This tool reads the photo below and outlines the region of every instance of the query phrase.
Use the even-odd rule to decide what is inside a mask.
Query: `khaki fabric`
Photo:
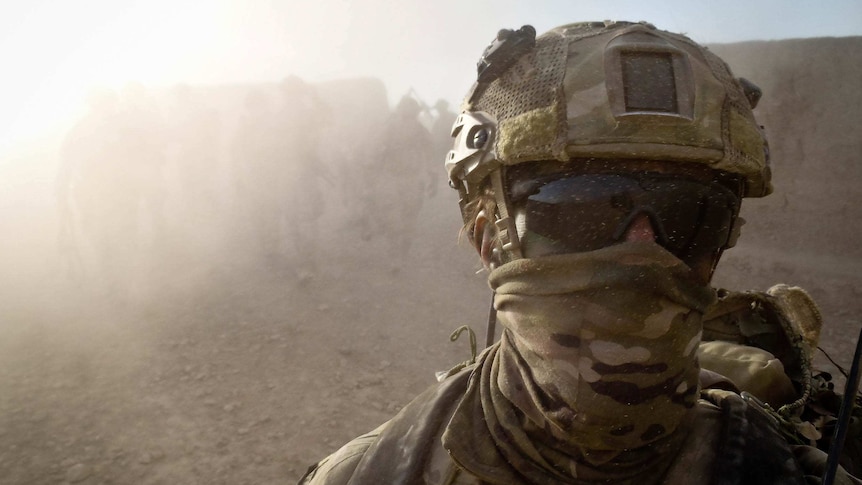
[[[772,354],[765,350],[750,346],[724,341],[701,342],[698,351],[698,355],[701,367],[718,373],[727,377],[737,386],[740,391],[747,391],[776,409],[783,405],[794,401],[798,396],[792,382],[785,372],[783,364]]]
[[[321,461],[309,470],[300,483],[307,485],[342,484],[348,483],[355,471],[357,466],[370,446],[379,438],[380,433],[388,424],[384,424],[376,429],[349,442],[331,455]]]

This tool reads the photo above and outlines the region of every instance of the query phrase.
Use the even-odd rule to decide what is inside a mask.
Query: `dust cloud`
[[[411,94],[391,106],[387,85],[372,76],[311,83],[294,76],[277,83],[156,87],[133,83],[119,90],[94,89],[88,97],[87,112],[70,125],[14,148],[0,166],[0,463],[6,483],[266,483],[299,479],[306,467],[351,438],[379,425],[432,381],[435,373],[470,357],[467,342],[448,342],[449,332],[466,323],[482,334],[490,294],[474,254],[456,241],[460,223],[456,194],[447,185],[442,166],[455,107]],[[844,38],[714,45],[738,75],[754,80],[766,93],[756,114],[770,136],[776,191],[770,198],[747,201],[743,215],[748,220],[738,247],[727,253],[715,281],[721,287],[764,290],[776,282],[801,285],[819,301],[824,317],[823,347],[846,366],[862,312],[862,255],[854,222],[860,219],[860,112],[861,96],[846,79],[859,79],[861,38]]]
[[[193,447],[227,446],[214,436],[168,439],[157,415],[186,423],[167,400],[192,398],[203,408],[232,418],[250,393],[237,383],[223,395],[212,386],[238,375],[242,381],[265,380],[257,358],[297,361],[294,365],[273,364],[266,394],[289,393],[291,379],[277,379],[276,374],[300,375],[309,359],[293,352],[309,343],[296,335],[309,330],[322,337],[334,332],[356,337],[352,324],[380,313],[381,284],[440,260],[455,246],[460,216],[451,205],[441,214],[427,202],[453,195],[440,174],[454,114],[446,102],[429,103],[410,94],[390,109],[385,85],[375,78],[347,79],[311,84],[293,75],[278,83],[208,87],[180,85],[158,91],[133,82],[121,90],[95,89],[88,96],[88,111],[65,131],[20,148],[7,165],[2,212],[2,302],[0,334],[0,436],[11,447],[0,447],[0,468],[13,470],[13,483],[31,483],[96,475],[126,484],[153,477],[116,475],[112,467],[166,462]],[[273,476],[287,476],[294,467],[282,430],[270,452],[260,451]],[[285,395],[273,408],[280,429],[296,428],[297,420],[276,413],[296,412],[296,396]],[[157,388],[186,384],[198,390],[170,397]],[[263,427],[259,411],[238,429]],[[336,337],[319,344],[321,353],[332,352]],[[226,347],[236,346],[237,356],[223,355]],[[404,298],[417,296],[409,291],[399,291]],[[346,341],[341,352],[354,352]],[[441,369],[452,359],[437,362]]]

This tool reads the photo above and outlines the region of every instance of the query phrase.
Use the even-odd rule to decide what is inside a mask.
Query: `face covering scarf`
[[[593,251],[513,261],[490,272],[489,283],[494,290],[498,319],[505,328],[500,342],[482,355],[467,392],[444,435],[444,444],[458,464],[491,482],[542,483],[650,483],[646,476],[662,475],[683,440],[698,394],[698,368],[695,351],[700,340],[702,313],[716,299],[712,288],[698,283],[687,265],[654,243],[628,242]]]

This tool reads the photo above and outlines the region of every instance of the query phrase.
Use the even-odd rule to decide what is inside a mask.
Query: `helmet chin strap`
[[[489,174],[497,206],[496,218],[494,222],[497,230],[498,240],[494,252],[499,264],[509,261],[523,258],[520,242],[514,218],[509,214],[509,204],[504,179],[505,166]],[[495,293],[492,292],[487,325],[485,346],[489,347],[494,343],[496,335],[497,312],[494,305]]]
[[[495,224],[498,234],[499,246],[502,250],[508,256],[508,260],[520,259],[523,257],[514,218],[509,215],[509,205],[506,188],[504,182],[504,174],[505,166],[489,174],[497,204],[497,217]]]

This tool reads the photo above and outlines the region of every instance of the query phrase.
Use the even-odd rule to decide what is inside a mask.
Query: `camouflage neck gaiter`
[[[489,277],[500,322],[506,328],[494,361],[495,374],[484,409],[515,406],[524,422],[508,424],[526,429],[532,440],[545,438],[544,448],[552,455],[566,449],[592,466],[619,459],[623,450],[662,447],[680,426],[696,402],[698,390],[697,345],[700,341],[702,313],[715,300],[711,287],[696,283],[689,267],[656,244],[629,242],[590,252],[517,260],[493,270]]]

